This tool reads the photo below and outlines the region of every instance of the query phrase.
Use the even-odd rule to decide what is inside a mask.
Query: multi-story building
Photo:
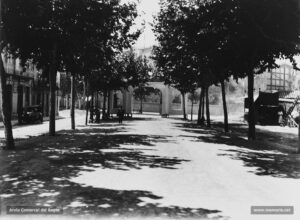
[[[38,70],[35,65],[29,62],[23,68],[19,59],[6,55],[1,57],[3,58],[4,69],[7,75],[7,80],[8,90],[13,118],[15,118],[22,109],[24,107],[32,105],[38,105],[42,106],[44,116],[49,116],[49,102],[50,104],[49,84],[46,78],[43,77],[41,71]]]
[[[291,65],[286,64],[282,64],[279,68],[270,70],[262,74],[255,77],[255,91],[277,92],[285,92],[297,90],[299,89],[299,85],[300,79],[299,71],[295,70]]]

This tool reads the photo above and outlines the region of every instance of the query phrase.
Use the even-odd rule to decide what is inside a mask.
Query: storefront
[[[31,77],[13,74],[7,74],[7,78],[8,92],[10,99],[10,104],[13,116],[18,114],[19,111],[22,111],[22,108],[31,105],[32,100],[31,100],[33,83],[34,79]]]

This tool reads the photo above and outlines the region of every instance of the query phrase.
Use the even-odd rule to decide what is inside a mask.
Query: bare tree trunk
[[[204,125],[205,119],[204,114],[205,116],[205,110],[204,112],[205,108],[205,87],[202,87],[203,92],[202,97],[202,109],[201,114],[202,112],[201,119],[201,124]]]
[[[85,107],[86,113],[85,120],[85,124],[87,127],[88,123],[88,116],[89,104],[90,106],[89,102],[88,89],[88,80],[86,76],[85,79],[85,89],[84,87],[85,95],[85,100],[86,98]]]
[[[44,98],[45,94],[43,89],[41,95],[41,104],[42,108],[43,116],[46,115],[45,108],[45,96]]]
[[[86,127],[88,124],[88,113],[89,109],[90,101],[87,101],[86,104],[86,109],[85,122]],[[87,98],[88,100],[88,97]]]
[[[18,85],[17,90],[18,95],[17,106],[18,123],[18,124],[22,124],[22,117],[23,101],[23,87],[20,85]]]
[[[108,110],[107,114],[108,112],[108,117],[110,117],[111,113],[111,91],[108,91]]]
[[[185,95],[186,94],[182,93],[182,97],[183,103],[182,102],[183,107],[182,105],[183,111],[183,119],[186,120],[187,120],[186,111],[186,107],[185,102],[186,104]]]
[[[207,127],[211,127],[210,115],[209,102],[209,95],[208,93],[209,89],[207,86],[206,90],[206,94],[205,92],[206,96],[206,113],[207,123]]]
[[[71,129],[74,130],[75,130],[75,95],[76,97],[75,90],[75,77],[72,73],[71,78],[71,108],[70,112],[71,116]]]
[[[193,121],[193,108],[194,102],[194,98],[192,99],[191,112],[191,121]]]
[[[82,100],[81,104],[81,108],[82,110],[86,108],[85,107],[87,101],[84,100],[87,99],[86,92],[86,83],[84,78],[83,85],[83,94],[81,98],[81,102]]]
[[[105,119],[106,119],[106,104],[107,96],[107,92],[106,89],[103,93],[103,103],[102,118]]]
[[[54,41],[53,45],[51,57],[51,64],[49,73],[50,93],[50,110],[49,129],[49,135],[51,136],[55,136],[56,130],[55,132],[56,113],[56,85],[57,65],[57,43],[55,42]]]
[[[6,75],[3,64],[2,57],[0,57],[0,66],[0,81],[1,79],[0,87],[1,95],[2,113],[2,117],[4,126],[5,140],[5,144],[4,149],[10,150],[15,148],[14,140],[13,136],[11,120],[11,104],[8,89],[6,83]],[[2,32],[0,41],[1,43],[2,37]]]
[[[94,123],[93,122],[94,114],[94,94],[95,93],[91,92],[91,97],[90,106],[89,111],[90,109],[90,122]]]
[[[202,111],[202,103],[203,99],[202,98],[203,94],[203,90],[201,87],[201,90],[199,102],[198,116],[197,123],[199,125],[201,125]]]
[[[225,88],[224,81],[221,81],[222,98],[223,103],[224,119],[224,131],[227,132],[229,131],[228,120],[228,114],[226,101],[226,97]]]
[[[3,46],[2,44],[4,40],[4,33],[2,23],[2,0],[0,0],[0,50],[0,80],[0,85],[2,112],[1,110],[4,128],[5,142],[6,142],[4,147],[2,148],[4,149],[11,150],[15,148],[15,144],[13,136],[11,120],[11,103],[6,82],[6,74],[5,72],[1,54],[2,54]]]
[[[300,125],[299,123],[298,130],[298,139],[299,137],[298,146],[297,153],[300,153]],[[300,111],[299,113],[299,118],[300,116]],[[300,7],[300,3],[299,1],[299,5]]]
[[[248,92],[249,110],[248,121],[249,125],[248,136],[248,140],[253,140],[256,138],[255,131],[255,110],[253,94],[254,88],[254,74],[251,72],[248,76]]]
[[[95,94],[96,104],[95,105],[97,109],[99,105],[98,91],[96,91]]]
[[[4,127],[5,139],[5,146],[2,148],[5,149],[10,150],[15,148],[14,140],[13,136],[11,120],[11,103],[6,82],[6,74],[5,72],[1,54],[2,54],[3,46],[2,44],[4,39],[4,33],[2,23],[2,0],[0,0],[0,50],[0,82],[1,102],[2,112],[1,110]]]
[[[141,96],[140,101],[140,113],[143,114],[143,98]]]

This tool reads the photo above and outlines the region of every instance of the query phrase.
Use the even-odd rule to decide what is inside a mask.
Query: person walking
[[[100,111],[96,106],[94,110],[95,116],[95,123],[100,123]]]
[[[123,121],[124,115],[124,111],[122,107],[122,105],[118,110],[117,114],[119,123],[120,125]]]

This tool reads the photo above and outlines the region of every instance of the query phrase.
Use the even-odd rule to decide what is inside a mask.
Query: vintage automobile
[[[22,123],[32,123],[38,121],[42,123],[43,121],[43,115],[41,106],[36,105],[34,106],[30,106],[23,108],[22,119]]]
[[[284,108],[280,105],[279,104],[279,93],[277,92],[273,93],[267,92],[261,92],[260,90],[258,97],[254,103],[255,107],[255,120],[256,124],[265,125],[278,125],[282,119],[282,115],[286,114],[285,113]],[[244,117],[245,121],[248,121],[249,106],[248,99],[247,97],[245,100],[245,112]]]

